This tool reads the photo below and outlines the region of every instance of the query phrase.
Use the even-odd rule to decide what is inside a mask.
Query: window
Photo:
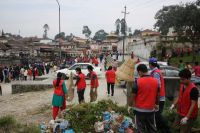
[[[87,69],[88,65],[86,64],[82,64],[82,69]]]
[[[76,65],[72,66],[69,70],[74,70],[78,67],[80,67],[80,65]]]

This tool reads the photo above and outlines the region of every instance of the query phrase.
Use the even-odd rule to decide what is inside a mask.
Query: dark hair
[[[191,78],[191,73],[189,69],[184,69],[179,72],[179,77],[189,79]]]
[[[157,67],[159,70],[160,67],[158,63],[156,62],[157,63],[151,62],[151,64],[149,61],[149,65],[150,64],[154,67]]]
[[[144,64],[139,64],[137,67],[137,71],[140,71],[144,73],[148,72],[147,66]]]
[[[90,64],[89,66],[88,64],[87,69],[92,71],[93,69],[93,68]]]
[[[198,65],[198,62],[195,62],[195,65]]]
[[[108,70],[112,70],[112,66],[110,66],[109,65]]]
[[[81,72],[81,68],[79,67],[78,66],[75,70],[79,72]]]
[[[181,63],[184,61],[180,60],[178,61]]]
[[[61,71],[60,73],[59,71],[57,74],[57,79],[56,86],[59,86],[62,75]]]

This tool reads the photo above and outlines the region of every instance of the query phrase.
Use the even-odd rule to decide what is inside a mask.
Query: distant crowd
[[[6,66],[0,66],[0,82],[8,83],[12,81],[16,81],[18,80],[22,81],[25,80],[23,81],[30,80],[35,80],[36,75],[37,76],[40,76],[46,74],[48,74],[51,66],[49,65],[51,64],[36,63],[38,64],[28,65],[30,66],[22,65],[18,65],[8,66],[10,67]]]

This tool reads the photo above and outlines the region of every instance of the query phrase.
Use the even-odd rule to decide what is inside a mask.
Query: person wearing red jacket
[[[79,68],[76,68],[77,78],[77,82],[76,80],[75,86],[77,86],[77,90],[78,96],[79,104],[82,103],[86,102],[84,100],[84,94],[86,86],[85,75],[81,72],[81,68],[77,67]]]
[[[163,74],[161,72],[159,68],[159,66],[157,62],[157,59],[153,57],[151,58],[149,58],[149,66],[151,70],[151,74],[150,75],[158,80],[158,81],[160,88],[160,93],[159,106],[159,110],[156,110],[156,114],[155,115],[157,127],[160,131],[162,133],[171,133],[169,126],[166,120],[163,116],[162,113],[164,108],[165,100],[165,87]]]
[[[156,123],[155,118],[155,111],[158,107],[159,101],[159,84],[156,78],[152,77],[149,75],[147,75],[148,71],[147,66],[144,64],[139,64],[137,68],[138,73],[140,77],[136,79],[134,85],[132,89],[133,99],[131,96],[129,99],[129,105],[128,112],[130,112],[129,108],[133,107],[134,111],[133,113],[136,115],[135,118],[136,129],[136,133],[143,133],[146,131],[145,130],[149,133],[157,133]]]
[[[180,82],[181,83],[180,88],[179,95],[178,97],[171,106],[170,109],[171,111],[176,105],[178,106],[177,110],[177,114],[178,113],[174,123],[173,126],[178,127],[176,126],[180,127],[180,133],[190,133],[191,131],[192,126],[195,120],[197,119],[198,115],[198,97],[199,93],[197,87],[190,81],[191,77],[191,73],[188,69],[184,69],[179,72]]]
[[[87,68],[89,72],[90,80],[90,102],[92,102],[96,101],[97,97],[97,89],[99,85],[97,74],[93,71],[93,68],[90,64]]]
[[[112,66],[109,66],[109,67],[105,75],[107,83],[107,93],[109,97],[110,95],[110,87],[111,89],[111,96],[115,95],[114,94],[114,88],[116,75],[114,69],[113,71]]]

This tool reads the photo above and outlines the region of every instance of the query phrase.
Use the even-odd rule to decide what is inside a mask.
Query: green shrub
[[[2,116],[4,117],[0,117],[0,132],[3,133],[40,133],[40,131],[39,127],[34,125],[34,124],[27,125],[21,124],[16,121],[13,116]]]
[[[116,112],[117,113],[121,113],[127,116],[129,116],[128,112],[126,107],[121,107],[117,106],[117,104],[112,102],[111,100],[105,101],[107,100],[102,100],[95,104],[96,103],[89,103],[78,105],[76,105],[70,108],[69,109],[67,112],[66,119],[69,120],[72,126],[72,127],[75,131],[76,132],[80,133],[84,132],[94,132],[94,126],[95,122],[100,121],[102,121],[102,118],[103,112],[110,110],[112,110]]]

